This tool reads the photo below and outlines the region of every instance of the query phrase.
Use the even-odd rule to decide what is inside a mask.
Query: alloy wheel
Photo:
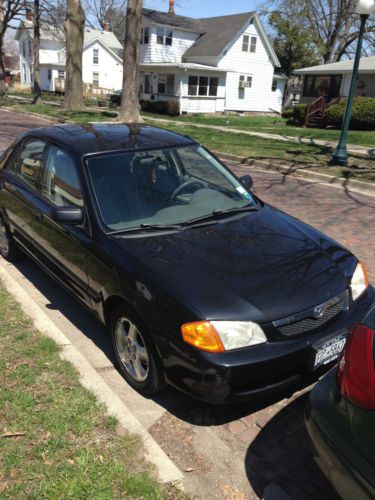
[[[136,325],[129,319],[125,317],[118,318],[115,328],[115,343],[119,358],[127,373],[137,382],[143,382],[147,379],[149,372],[149,358],[144,340]]]

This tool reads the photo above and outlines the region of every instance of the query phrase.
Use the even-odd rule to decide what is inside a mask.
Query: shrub
[[[305,122],[305,118],[307,106],[303,104],[298,104],[293,107],[293,118],[292,118],[295,125],[303,125]]]
[[[375,98],[358,96],[354,99],[351,119],[350,124],[350,129],[355,130],[375,130]],[[341,128],[347,100],[345,99],[339,103],[328,108],[324,121],[324,125],[336,128]]]
[[[141,110],[161,114],[165,114],[173,116],[179,115],[180,111],[179,100],[160,101],[144,100],[140,102],[141,106]]]
[[[282,117],[288,120],[292,119],[293,115],[293,108],[291,107],[286,107],[282,112]]]

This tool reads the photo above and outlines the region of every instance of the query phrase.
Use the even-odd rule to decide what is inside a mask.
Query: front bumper
[[[288,390],[293,390],[302,384],[306,385],[317,379],[333,365],[331,364],[314,371],[313,364],[317,348],[329,340],[341,334],[347,334],[355,324],[361,321],[375,300],[374,290],[371,286],[363,297],[338,319],[326,326],[322,331],[314,332],[294,338],[272,341],[253,347],[217,354],[200,351],[183,342],[182,339],[156,339],[157,347],[164,364],[166,379],[169,384],[203,401],[222,404],[246,401],[263,397]]]
[[[307,429],[314,445],[316,461],[332,485],[343,499],[367,500],[375,497],[375,486],[373,482],[373,470],[369,472],[369,464],[360,451],[353,437],[346,405],[346,400],[338,395],[336,388],[336,370],[331,370],[314,388],[310,395],[306,408],[305,417]],[[368,475],[366,479],[365,470]]]

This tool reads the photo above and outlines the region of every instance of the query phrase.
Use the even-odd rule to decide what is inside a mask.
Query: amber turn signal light
[[[189,323],[182,325],[181,330],[184,341],[200,350],[219,353],[226,351],[218,334],[212,324],[206,321]]]

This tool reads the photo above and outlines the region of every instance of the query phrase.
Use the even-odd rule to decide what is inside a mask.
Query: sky
[[[228,2],[228,0],[175,0],[175,8],[176,14],[193,17],[210,17],[256,10],[261,3],[259,0],[233,0],[232,2]],[[144,0],[144,6],[150,8],[154,8],[158,10],[166,11],[168,10],[169,0]]]

